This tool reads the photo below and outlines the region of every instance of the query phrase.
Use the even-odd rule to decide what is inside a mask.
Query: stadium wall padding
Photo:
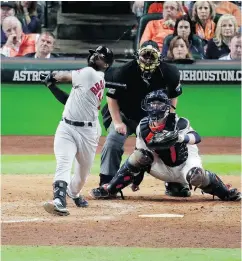
[[[183,86],[183,93],[179,98],[177,108],[177,112],[179,116],[188,117],[193,128],[203,136],[212,137],[212,136],[237,137],[241,137],[241,89],[239,85],[209,85],[189,85]],[[54,135],[63,110],[63,105],[57,101],[50,91],[45,86],[38,84],[25,85],[21,84],[2,84],[1,100],[2,120],[1,131],[2,135]],[[61,85],[62,89],[68,92],[70,91],[70,85]],[[103,127],[102,135],[107,135],[101,121],[102,129]],[[104,98],[102,105],[106,102]]]

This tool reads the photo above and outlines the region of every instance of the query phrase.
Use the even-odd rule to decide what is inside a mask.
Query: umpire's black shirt
[[[133,60],[120,67],[111,68],[106,72],[105,76],[105,80],[112,82],[124,83],[128,86],[126,90],[120,89],[108,89],[107,96],[117,100],[121,112],[129,119],[139,122],[142,118],[146,116],[144,111],[141,108],[141,102],[149,92],[160,89],[166,90],[169,98],[175,98],[179,96],[182,92],[180,85],[180,77],[179,70],[173,65],[167,63],[161,62],[161,63],[152,74],[151,78],[148,85],[142,78],[141,75],[141,71],[138,65],[136,60]]]

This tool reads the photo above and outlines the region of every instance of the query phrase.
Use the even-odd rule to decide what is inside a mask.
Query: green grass
[[[2,261],[195,261],[240,261],[240,249],[214,249],[180,248],[176,249],[158,248],[132,248],[100,247],[26,247],[4,246],[2,249]]]
[[[55,166],[56,164],[54,155],[2,155],[2,174],[53,174],[55,171]],[[202,155],[203,163],[205,168],[217,173],[220,175],[241,175],[241,166],[240,155]],[[94,174],[98,174],[100,169],[100,154],[97,154],[93,165],[91,173]],[[127,158],[127,154],[123,157],[123,161]]]

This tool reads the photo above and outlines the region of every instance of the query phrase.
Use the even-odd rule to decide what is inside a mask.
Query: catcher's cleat
[[[89,193],[92,198],[95,199],[113,199],[117,198],[117,194],[115,193],[116,194],[111,194],[101,186],[100,187],[92,189]]]
[[[47,212],[54,215],[62,216],[66,216],[70,214],[67,208],[63,206],[61,202],[57,199],[56,199],[52,201],[45,202],[43,206],[46,212]]]
[[[242,197],[241,192],[239,192],[235,187],[234,189],[230,189],[228,195],[227,200],[230,201],[241,201]]]
[[[179,183],[171,182],[166,182],[165,185],[166,190],[165,191],[165,195],[169,196],[178,197],[189,197],[191,196],[191,192],[188,185],[184,185]]]
[[[88,207],[88,204],[89,206],[87,199],[86,201],[84,197],[80,195],[80,196],[75,198],[71,197],[67,189],[67,193],[68,197],[70,197],[74,202],[77,207],[81,207],[83,208]]]

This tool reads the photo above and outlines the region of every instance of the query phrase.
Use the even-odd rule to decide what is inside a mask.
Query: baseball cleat
[[[68,197],[70,197],[74,202],[77,207],[81,207],[83,208],[88,207],[88,204],[89,206],[87,199],[86,201],[84,197],[80,195],[80,196],[75,198],[71,197],[69,193],[68,194],[68,190],[67,193]]]
[[[53,200],[54,201],[49,201],[44,203],[43,208],[44,206],[45,211],[51,214],[61,216],[66,216],[70,214],[67,208],[63,206],[60,202],[57,202]]]
[[[165,185],[166,190],[165,191],[165,195],[175,197],[189,197],[191,196],[191,192],[188,185],[185,184],[185,185],[179,183],[171,182],[166,182]]]
[[[235,188],[234,189],[230,189],[229,192],[227,199],[229,201],[241,201],[242,197],[241,193]]]
[[[113,199],[117,198],[117,194],[111,194],[101,186],[102,187],[95,188],[90,191],[89,194],[93,199]]]

